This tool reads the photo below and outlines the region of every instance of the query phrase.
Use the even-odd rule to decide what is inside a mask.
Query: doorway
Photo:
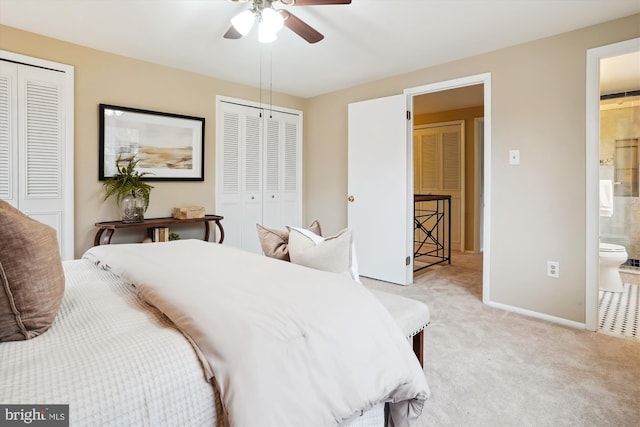
[[[600,223],[599,210],[600,134],[600,110],[601,62],[605,59],[636,52],[640,52],[640,38],[638,38],[587,50],[587,65],[586,74],[587,78],[586,99],[586,199],[586,235],[585,274],[586,278],[585,317],[586,330],[599,331],[599,288],[598,284],[599,272],[599,237]]]
[[[490,74],[483,74],[404,90],[410,98],[409,105],[411,109],[412,126],[414,130],[435,124],[457,121],[462,123],[464,138],[463,149],[461,154],[464,166],[461,172],[460,228],[461,232],[459,248],[462,253],[483,254],[483,293],[483,303],[489,300],[489,234],[490,226],[489,222],[490,144]],[[413,152],[411,164],[415,166],[414,161],[420,154]],[[420,179],[414,172],[414,190],[416,180]]]

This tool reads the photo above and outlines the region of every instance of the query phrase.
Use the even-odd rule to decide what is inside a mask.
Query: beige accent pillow
[[[276,258],[281,260],[290,261],[288,246],[289,234],[289,230],[283,230],[271,229],[264,227],[260,224],[256,224],[259,240],[264,254],[269,257]],[[317,235],[321,235],[321,228],[318,221],[314,219],[313,223],[306,228]]]
[[[308,230],[300,229],[292,227],[288,227],[290,232],[289,237],[289,253],[291,262],[297,264],[312,268],[347,275],[360,283],[359,276],[357,269],[357,262],[355,254],[355,247],[353,243],[353,235],[351,230],[347,228],[330,237],[324,238]]]
[[[56,315],[64,293],[64,274],[55,229],[30,218],[4,201],[0,200],[0,286],[0,342],[24,340],[33,338],[45,332],[51,325]]]

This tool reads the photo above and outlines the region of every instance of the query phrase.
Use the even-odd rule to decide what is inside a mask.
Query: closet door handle
[[[354,196],[352,195],[351,194],[348,198],[349,203],[350,202],[354,202],[355,200]]]

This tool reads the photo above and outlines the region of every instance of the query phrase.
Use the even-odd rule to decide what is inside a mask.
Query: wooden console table
[[[209,222],[214,221],[220,233],[220,237],[217,243],[222,243],[224,239],[224,230],[220,222],[224,216],[214,215],[206,215],[201,218],[179,219],[171,217],[146,219],[142,222],[136,223],[125,223],[121,221],[113,221],[94,223],[98,230],[94,239],[94,246],[109,244],[116,229],[127,229],[145,228],[148,230],[158,227],[166,227],[177,224],[200,223],[204,223],[205,228],[204,241],[209,241],[210,229]]]

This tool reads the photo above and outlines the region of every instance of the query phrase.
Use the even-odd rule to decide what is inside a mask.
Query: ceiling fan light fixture
[[[261,13],[261,23],[265,25],[271,32],[276,33],[283,27],[284,19],[282,15],[272,8],[264,8]]]
[[[286,9],[277,9],[273,7],[275,3],[286,6],[343,5],[351,4],[352,0],[230,0],[235,3],[249,3],[251,8],[237,15],[230,20],[232,24],[222,37],[226,39],[239,39],[248,34],[257,18],[260,28],[259,41],[265,43],[273,42],[277,37],[276,33],[284,26],[311,44],[316,43],[323,40],[324,36],[308,24],[290,12]]]
[[[256,16],[252,10],[245,10],[231,19],[231,22],[234,28],[241,34],[245,36],[249,33],[252,27],[255,20]]]
[[[271,43],[277,39],[277,35],[275,31],[271,31],[273,30],[261,20],[258,27],[258,38],[260,43]]]

